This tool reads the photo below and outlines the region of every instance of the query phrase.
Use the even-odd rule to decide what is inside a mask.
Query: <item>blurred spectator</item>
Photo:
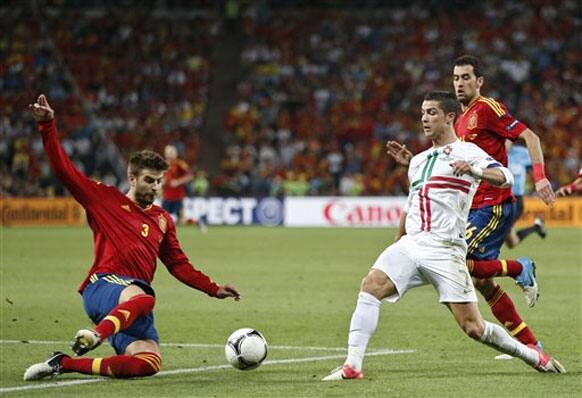
[[[171,214],[176,224],[180,223],[184,199],[187,195],[187,187],[194,177],[187,163],[178,157],[178,151],[175,145],[167,145],[164,149],[164,155],[165,159],[168,163],[169,167],[164,176],[163,185],[163,197],[162,206],[167,212]]]
[[[209,181],[207,177],[206,172],[202,170],[198,170],[195,174],[194,178],[190,185],[190,189],[193,196],[200,197],[207,197],[209,190]]]

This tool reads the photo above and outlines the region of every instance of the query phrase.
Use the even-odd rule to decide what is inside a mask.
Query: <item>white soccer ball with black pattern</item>
[[[249,370],[257,368],[263,362],[267,356],[268,351],[268,347],[266,339],[260,332],[255,329],[249,328],[241,328],[232,333],[228,339],[225,348],[225,355],[228,362],[234,367],[240,370]]]

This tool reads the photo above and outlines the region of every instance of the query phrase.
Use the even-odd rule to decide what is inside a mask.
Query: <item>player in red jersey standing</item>
[[[523,343],[541,345],[525,322],[521,319],[510,297],[492,278],[498,276],[512,276],[524,291],[529,306],[535,305],[538,297],[538,289],[535,277],[535,263],[526,256],[516,260],[498,260],[500,250],[514,220],[513,196],[510,189],[494,187],[486,183],[481,183],[473,200],[467,226],[468,259],[467,264],[476,287],[486,299],[495,317],[509,330],[511,334]],[[533,174],[536,190],[541,199],[548,205],[552,205],[556,199],[550,184],[544,173],[543,154],[538,136],[525,125],[511,116],[504,104],[487,97],[481,96],[480,90],[484,82],[483,69],[479,60],[472,56],[461,56],[455,62],[453,73],[453,82],[457,98],[461,103],[463,112],[456,121],[455,131],[462,140],[475,143],[505,167],[508,163],[505,143],[507,139],[514,140],[521,137],[525,142],[533,162]],[[387,153],[395,158],[399,163],[406,165],[413,154],[397,142],[389,141],[387,145]]]
[[[169,167],[164,176],[163,191],[163,199],[162,206],[164,210],[171,214],[174,219],[175,223],[179,223],[183,205],[183,201],[186,196],[185,184],[189,183],[193,178],[193,174],[184,160],[178,158],[178,153],[177,148],[173,145],[167,145],[164,150],[164,155]]]
[[[531,330],[519,315],[511,298],[492,278],[496,276],[512,276],[524,291],[528,305],[533,306],[537,300],[538,294],[535,278],[535,264],[531,259],[524,257],[514,260],[498,260],[500,249],[511,228],[515,216],[514,199],[510,189],[497,188],[482,182],[474,198],[467,226],[468,258],[468,266],[472,276],[476,278],[475,285],[487,301],[497,319],[509,330],[511,334],[525,344],[539,344]],[[453,74],[453,82],[457,98],[462,103],[463,112],[454,126],[458,136],[465,141],[473,142],[494,158],[506,166],[509,162],[505,143],[507,139],[514,141],[520,137],[524,140],[532,160],[533,176],[537,193],[547,206],[555,203],[555,195],[549,181],[545,176],[543,154],[538,136],[525,125],[510,115],[505,105],[491,98],[481,96],[480,90],[484,82],[483,69],[479,60],[472,56],[463,56],[456,59]]]
[[[72,349],[79,357],[108,339],[118,355],[101,358],[73,358],[61,352],[54,353],[47,361],[33,365],[26,370],[23,380],[35,380],[62,373],[74,372],[120,378],[149,376],[159,372],[161,365],[159,342],[152,311],[156,300],[151,284],[156,268],[156,261],[159,257],[172,275],[185,284],[219,299],[231,297],[238,301],[241,295],[236,288],[228,284],[218,285],[202,272],[193,268],[177,241],[175,225],[170,215],[152,202],[161,188],[163,176],[169,165],[160,155],[150,151],[140,151],[130,158],[128,170],[130,189],[126,195],[115,188],[93,181],[78,171],[67,156],[58,140],[54,113],[43,94],[30,108],[38,126],[52,170],[86,211],[88,223],[94,234],[94,262],[79,290],[82,295],[86,312],[96,325],[95,329],[78,330]]]

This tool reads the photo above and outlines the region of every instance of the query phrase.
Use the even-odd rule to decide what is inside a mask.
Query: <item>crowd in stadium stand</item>
[[[547,173],[556,186],[570,180],[577,172],[582,154],[581,140],[575,135],[582,127],[580,115],[580,54],[574,37],[581,21],[575,15],[576,2],[567,0],[556,4],[485,1],[462,10],[449,7],[430,9],[420,3],[401,9],[330,10],[300,7],[282,9],[265,7],[266,2],[248,8],[241,19],[244,43],[241,58],[244,73],[238,85],[236,103],[224,118],[224,154],[218,175],[210,176],[210,188],[204,172],[199,173],[205,193],[228,195],[282,196],[287,195],[398,195],[407,192],[406,171],[384,154],[384,142],[390,138],[405,143],[415,153],[429,145],[419,132],[419,105],[428,89],[452,89],[452,61],[465,52],[481,56],[487,67],[484,94],[502,100],[515,116],[540,135],[546,157]],[[160,151],[166,143],[173,142],[190,165],[195,165],[201,145],[198,133],[205,122],[209,83],[213,71],[210,60],[211,46],[220,45],[217,20],[208,16],[193,23],[187,19],[169,19],[147,13],[124,12],[80,16],[74,12],[34,16],[47,23],[30,24],[25,14],[5,12],[0,18],[2,31],[9,34],[0,40],[2,91],[0,95],[0,194],[11,196],[50,195],[57,184],[52,177],[26,106],[41,89],[58,108],[59,125],[66,150],[85,173],[117,186],[124,180],[122,159],[132,150],[145,147]]]
[[[245,19],[245,47],[240,59],[247,71],[239,86],[239,99],[225,119],[229,137],[222,177],[225,193],[249,195],[274,195],[284,192],[289,195],[362,195],[401,194],[407,191],[406,173],[383,154],[383,145],[389,139],[405,142],[414,153],[426,148],[427,142],[419,133],[419,106],[425,93],[435,88],[452,90],[452,62],[460,53],[480,54],[488,67],[484,94],[503,100],[514,114],[542,137],[550,177],[556,182],[565,181],[576,173],[582,151],[575,132],[580,130],[580,70],[580,52],[575,48],[574,30],[580,22],[573,17],[574,2],[563,2],[560,7],[549,5],[531,8],[521,1],[482,3],[463,11],[455,10],[434,14],[420,5],[397,10],[345,11],[254,12]]]
[[[206,110],[210,67],[209,54],[214,38],[213,18],[173,18],[136,11],[107,12],[95,9],[90,12],[70,11],[31,15],[27,12],[7,11],[1,17],[2,31],[9,33],[0,43],[4,66],[1,71],[2,143],[0,147],[2,194],[12,196],[52,195],[55,187],[60,195],[63,188],[52,176],[43,151],[41,140],[27,109],[38,93],[44,92],[57,112],[59,129],[63,136],[62,145],[80,169],[88,175],[112,185],[118,185],[125,180],[124,160],[133,151],[147,148],[162,152],[165,145],[171,143],[177,145],[183,157],[195,164],[200,148],[198,132],[203,123]]]

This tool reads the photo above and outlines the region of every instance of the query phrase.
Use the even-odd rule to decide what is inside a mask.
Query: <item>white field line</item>
[[[88,379],[55,382],[51,383],[34,384],[23,386],[0,388],[0,394],[12,392],[40,389],[44,389],[100,382],[110,380],[106,378],[92,378]],[[343,359],[346,354],[337,354],[333,355],[314,357],[296,358],[277,360],[268,360],[263,362],[262,366],[276,365],[281,364],[299,363],[321,361],[336,359]],[[162,371],[153,377],[161,377],[179,374],[203,372],[232,368],[230,365],[216,365],[196,368],[187,368],[164,371]],[[367,357],[374,356],[390,355],[414,353],[416,350],[396,350],[387,349],[370,352],[366,354]]]
[[[346,348],[336,347],[299,346],[280,345],[269,345],[269,349],[291,350],[300,351],[333,351],[344,352],[348,350]],[[34,340],[0,340],[0,344],[25,344],[48,345],[60,345],[62,344],[69,345],[72,343],[68,341],[56,341]],[[219,348],[224,347],[224,344],[213,344],[191,343],[176,343],[172,342],[170,343],[160,343],[160,346],[173,347],[202,348]]]

